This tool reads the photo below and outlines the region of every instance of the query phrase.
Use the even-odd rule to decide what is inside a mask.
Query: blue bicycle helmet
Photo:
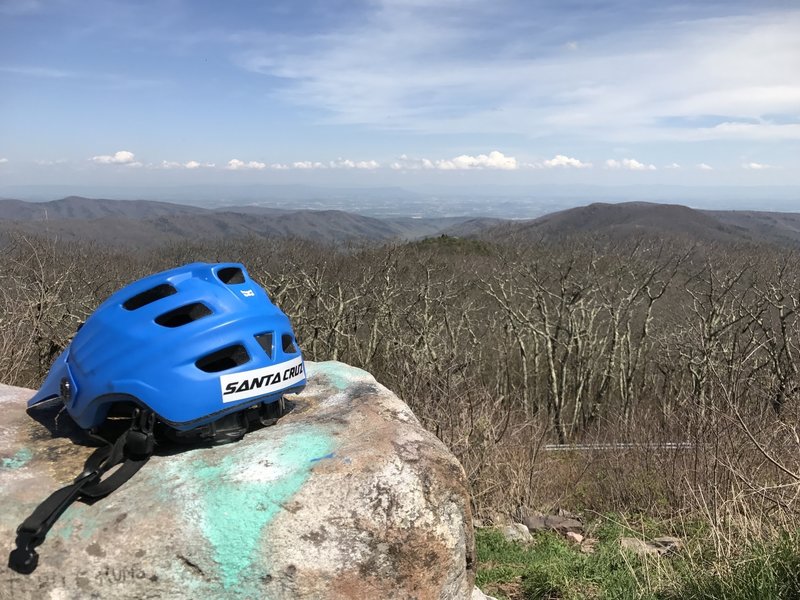
[[[304,363],[287,316],[270,301],[265,291],[250,279],[243,265],[234,263],[218,264],[194,263],[144,278],[111,295],[88,319],[62,354],[57,358],[39,392],[28,402],[29,407],[60,396],[73,420],[84,429],[96,428],[105,420],[112,405],[129,402],[153,413],[157,421],[181,433],[204,426],[235,412],[281,400],[284,393],[301,391],[306,383]]]
[[[106,419],[112,407],[132,408],[129,428],[108,444],[95,450],[74,482],[50,494],[17,529],[16,547],[10,552],[8,566],[21,574],[32,573],[39,562],[35,548],[43,543],[51,526],[75,499],[96,500],[119,488],[143,466],[154,452],[157,428],[170,438],[185,441],[210,440],[217,443],[239,440],[248,430],[254,412],[264,426],[275,422],[283,410],[283,393],[302,391],[306,382],[304,364],[287,316],[271,303],[265,291],[250,279],[243,265],[194,263],[139,280],[112,295],[89,318],[54,364],[39,392],[28,403],[29,407],[60,397],[73,420],[84,429],[97,429]]]

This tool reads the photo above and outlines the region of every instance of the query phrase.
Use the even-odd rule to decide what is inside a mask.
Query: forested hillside
[[[243,262],[293,320],[306,357],[315,360],[339,359],[366,369],[408,401],[425,424],[455,451],[473,481],[475,508],[513,510],[516,506],[546,503],[605,510],[634,506],[668,512],[719,499],[720,519],[744,502],[771,505],[771,518],[794,515],[798,462],[796,428],[798,414],[800,337],[800,270],[795,252],[766,245],[692,245],[679,241],[628,240],[617,243],[589,238],[560,242],[517,245],[442,237],[417,243],[362,249],[340,249],[298,241],[275,240],[193,246],[185,243],[133,254],[87,244],[71,244],[17,237],[3,250],[1,275],[0,381],[35,388],[83,319],[115,288],[146,274],[192,260],[231,260]],[[540,450],[544,443],[592,442],[690,442],[691,450],[598,454],[585,462],[545,459]]]

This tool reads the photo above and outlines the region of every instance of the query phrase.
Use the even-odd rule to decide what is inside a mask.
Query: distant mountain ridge
[[[77,196],[70,196],[62,199],[45,202],[28,202],[10,199],[0,199],[0,219],[20,221],[35,221],[59,219],[75,219],[122,218],[143,219],[169,215],[210,213],[210,210],[194,206],[142,200],[126,200],[94,199]]]
[[[0,200],[0,230],[52,235],[68,240],[86,239],[106,244],[121,245],[157,244],[184,239],[209,239],[227,237],[294,237],[328,242],[409,240],[442,233],[466,221],[468,217],[417,219],[409,217],[382,219],[336,210],[294,210],[257,206],[235,206],[212,209],[156,201],[95,199],[72,196],[58,200],[34,203],[10,199]]]
[[[58,200],[34,203],[10,199],[0,200],[0,231],[51,235],[67,240],[91,240],[102,244],[141,246],[184,240],[252,237],[293,237],[335,243],[353,241],[380,242],[412,240],[441,235],[464,237],[473,236],[500,241],[512,237],[525,240],[554,239],[584,235],[602,235],[619,238],[644,234],[658,236],[681,236],[704,241],[751,241],[800,245],[800,213],[699,210],[676,204],[659,204],[646,202],[598,203],[556,212],[531,220],[517,221],[469,216],[432,218],[378,218],[337,210],[297,210],[251,205],[210,208],[145,200],[111,200],[71,196]]]
[[[751,235],[789,243],[797,243],[800,239],[800,213],[781,213],[761,211],[706,211],[722,223],[747,232]]]
[[[506,222],[481,232],[481,237],[500,238],[511,236],[531,240],[564,238],[584,234],[602,235],[618,238],[647,234],[661,236],[681,236],[696,240],[737,242],[741,241],[764,242],[796,245],[800,244],[800,213],[790,213],[739,211],[714,211],[700,210],[676,204],[661,204],[645,202],[627,202],[623,203],[594,203],[549,214],[533,220],[514,222]]]

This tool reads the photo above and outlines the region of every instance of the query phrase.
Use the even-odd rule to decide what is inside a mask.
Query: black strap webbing
[[[77,499],[96,499],[104,497],[118,488],[134,475],[149,459],[154,449],[154,438],[153,434],[154,416],[152,412],[137,409],[134,413],[130,429],[124,432],[114,443],[97,449],[87,460],[82,471],[72,483],[54,492],[37,507],[33,512],[17,529],[16,548],[9,554],[8,567],[22,574],[32,573],[38,565],[38,555],[34,549],[44,542],[46,535],[63,512]],[[100,480],[106,472],[121,463],[121,467],[104,480]]]

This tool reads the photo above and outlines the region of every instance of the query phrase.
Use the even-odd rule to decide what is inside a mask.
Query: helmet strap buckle
[[[153,433],[155,421],[155,414],[151,411],[141,410],[137,408],[133,412],[131,426],[128,432],[125,444],[128,455],[132,457],[152,456],[155,446],[155,437]]]
[[[36,569],[39,558],[35,548],[43,543],[48,532],[59,517],[74,500],[79,499],[92,500],[106,496],[127,481],[145,464],[154,451],[155,443],[154,433],[155,417],[153,411],[143,411],[137,408],[134,412],[130,428],[112,444],[99,448],[88,458],[82,471],[71,484],[55,491],[37,507],[34,512],[17,528],[16,547],[9,555],[8,567],[22,574],[30,574]],[[121,467],[104,480],[100,480],[106,472],[121,463]]]
[[[34,548],[40,544],[43,540],[41,529],[38,531],[32,531],[20,526],[17,531],[16,543],[16,547],[11,553],[9,557],[8,566],[19,573],[26,574],[32,573],[38,565],[39,556]]]

